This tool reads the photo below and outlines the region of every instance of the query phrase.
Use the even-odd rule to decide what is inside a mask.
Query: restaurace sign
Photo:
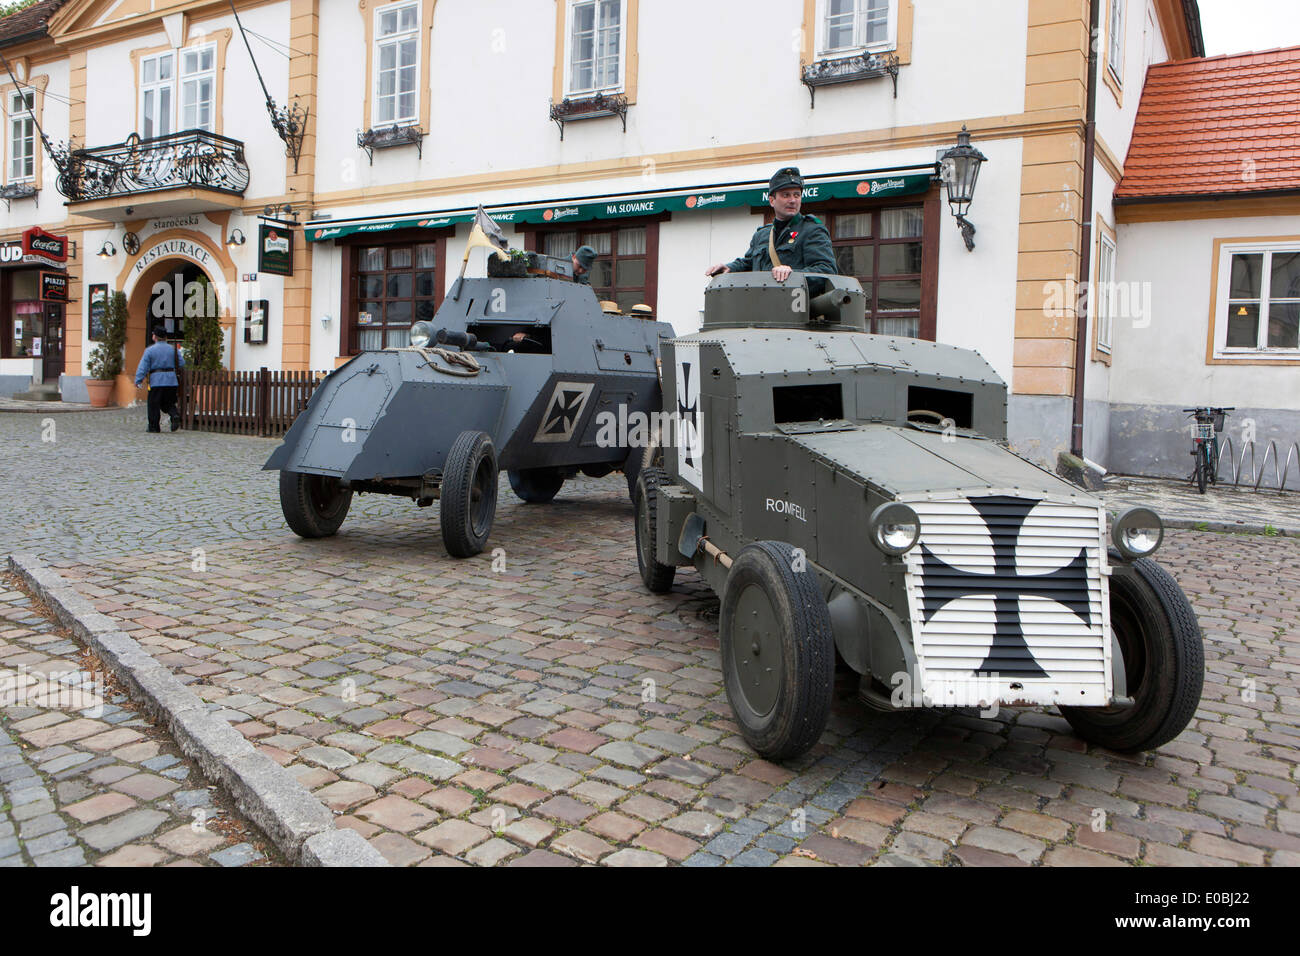
[[[179,255],[189,258],[203,266],[212,266],[211,257],[206,249],[194,242],[181,239],[171,239],[162,242],[143,253],[135,263],[135,273],[138,275],[155,260],[168,256]]]

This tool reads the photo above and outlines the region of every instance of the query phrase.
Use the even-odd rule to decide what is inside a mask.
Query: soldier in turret
[[[728,263],[717,263],[705,271],[708,277],[735,271],[770,271],[776,280],[783,281],[794,271],[828,274],[838,274],[829,233],[824,224],[813,215],[800,215],[804,180],[796,167],[782,167],[771,177],[768,190],[769,202],[775,213],[774,221],[757,229],[746,254]]]

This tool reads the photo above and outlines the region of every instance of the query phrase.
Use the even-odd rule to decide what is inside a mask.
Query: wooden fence
[[[270,437],[283,435],[306,405],[318,384],[329,373],[322,371],[271,371],[264,367],[255,372],[210,371],[181,369],[180,409],[184,429]]]

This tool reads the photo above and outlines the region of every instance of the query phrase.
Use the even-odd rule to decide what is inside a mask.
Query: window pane
[[[573,91],[591,90],[594,86],[593,79],[593,68],[591,62],[588,61],[584,64],[575,66],[573,70]]]
[[[412,275],[408,273],[397,273],[387,276],[387,295],[392,298],[409,298],[412,293]]]
[[[159,79],[164,80],[168,80],[172,78],[173,64],[173,58],[171,54],[168,54],[159,58]]]
[[[418,8],[413,5],[405,8],[400,11],[400,29],[403,31],[414,30],[417,25]]]
[[[922,262],[922,244],[918,242],[906,242],[908,243],[880,244],[880,275],[917,274],[921,272]]]
[[[200,69],[204,71],[209,71],[213,69],[213,62],[214,50],[210,47],[203,50],[200,57]]]
[[[646,251],[646,231],[644,227],[620,230],[618,234],[618,249],[619,255],[644,255]]]
[[[1255,254],[1236,254],[1232,255],[1230,289],[1229,295],[1234,298],[1256,298],[1260,297],[1263,253]]]
[[[607,259],[597,259],[593,265],[591,273],[591,284],[598,288],[609,288],[613,286],[613,264]]]
[[[1300,252],[1273,252],[1272,257],[1270,291],[1272,298],[1300,298]]]
[[[369,247],[362,250],[358,267],[360,271],[366,272],[383,270],[384,266],[384,254],[385,250],[381,247]]]
[[[170,87],[164,87],[159,92],[159,114],[157,126],[157,135],[169,135],[172,131],[171,123],[172,119],[172,91]]]
[[[409,327],[413,320],[413,306],[411,302],[398,300],[386,302],[385,323],[391,326]]]
[[[1258,343],[1259,305],[1255,303],[1230,303],[1228,309],[1228,324],[1226,340],[1226,347],[1256,348]]]
[[[381,275],[364,275],[359,278],[359,293],[361,298],[373,298],[382,296],[384,287],[384,277]]]
[[[422,271],[415,274],[415,285],[414,294],[417,296],[430,296],[434,295],[434,271]]]
[[[146,84],[150,84],[155,82],[157,78],[157,61],[152,58],[144,60],[142,67],[142,82]]]
[[[359,349],[363,351],[378,350],[382,348],[383,338],[383,333],[382,328],[363,328],[359,331],[358,338],[358,343]]]
[[[432,299],[416,300],[415,317],[416,321],[427,321],[432,319],[435,314],[435,305]]]
[[[400,63],[403,67],[412,66],[416,63],[416,43],[414,39],[403,40],[400,46]]]
[[[413,117],[415,112],[414,97],[414,93],[402,93],[398,99],[399,108],[397,118],[402,119],[409,119]]]
[[[1294,349],[1300,346],[1300,304],[1289,304],[1272,303],[1269,312],[1268,337],[1267,346],[1273,348],[1287,348]]]
[[[919,338],[919,318],[881,318],[875,320],[877,334]]]
[[[923,221],[923,212],[922,207],[885,208],[881,212],[881,238],[885,239],[906,238],[918,238],[922,237]]]
[[[590,246],[594,249],[598,256],[609,256],[611,249],[611,233],[607,232],[600,233],[584,233],[582,236],[582,243]]]
[[[582,3],[574,6],[573,15],[573,25],[575,32],[582,31],[589,31],[594,30],[595,3]]]
[[[380,50],[379,70],[383,73],[390,73],[396,68],[397,48],[398,44],[392,43],[381,45]]]
[[[436,268],[436,252],[437,246],[433,243],[416,245],[416,267],[422,269],[431,269]]]
[[[403,348],[409,346],[409,327],[400,327],[396,328],[390,327],[386,332],[386,347],[391,348]]]
[[[198,71],[198,51],[185,51],[182,56],[182,67],[183,75],[191,74]]]
[[[620,259],[617,263],[616,284],[620,287],[643,287],[645,283],[645,259]]]
[[[556,257],[567,257],[573,253],[578,245],[576,232],[554,232],[545,235],[543,241],[543,251],[546,255]]]
[[[837,267],[839,274],[858,277],[860,279],[871,278],[873,274],[873,257],[874,247],[870,245],[841,245],[834,250]]]
[[[834,217],[834,238],[871,237],[871,221],[872,217],[870,213],[861,214],[842,214]]]
[[[878,311],[918,311],[920,307],[920,279],[907,280],[887,281],[879,282],[879,298],[877,307]]]
[[[410,247],[398,247],[390,250],[389,257],[389,267],[397,269],[410,269],[412,262],[412,251]]]
[[[374,325],[381,325],[383,320],[382,303],[377,301],[363,301],[359,303],[357,323],[361,326]]]
[[[382,11],[379,16],[379,37],[387,36],[395,32],[397,21],[397,11]]]

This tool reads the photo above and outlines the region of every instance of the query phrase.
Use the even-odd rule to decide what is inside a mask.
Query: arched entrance
[[[144,351],[152,341],[151,334],[153,326],[161,324],[166,328],[169,342],[183,343],[187,321],[193,321],[202,315],[222,316],[222,307],[219,291],[212,276],[197,263],[182,257],[167,257],[159,260],[147,268],[136,281],[128,299],[128,317],[124,372],[129,378],[127,394],[116,396],[120,404],[127,404],[131,399],[144,400],[147,394],[144,388],[134,389],[134,375]]]

